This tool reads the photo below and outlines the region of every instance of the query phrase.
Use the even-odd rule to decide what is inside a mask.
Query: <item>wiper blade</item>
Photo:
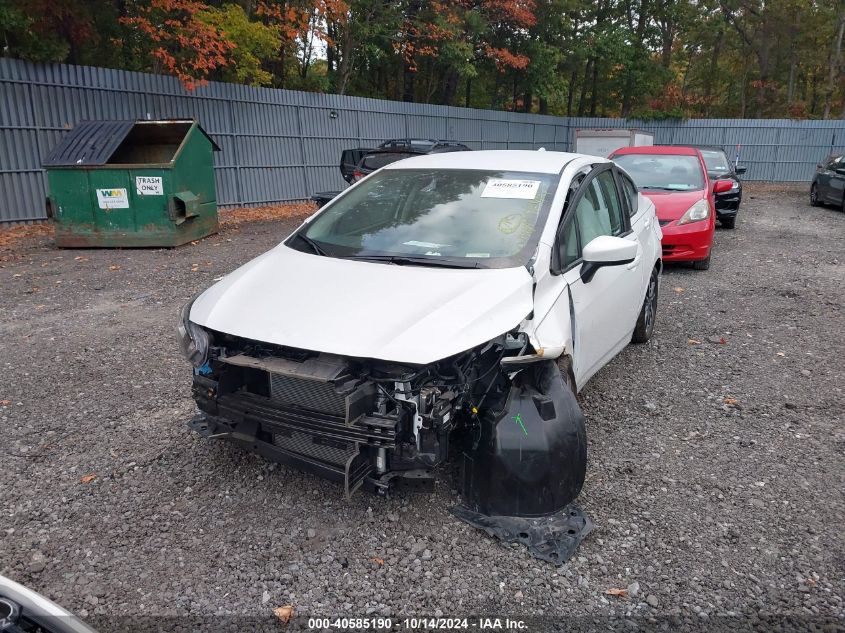
[[[427,266],[436,267],[459,268],[480,268],[476,262],[466,262],[448,259],[440,259],[400,255],[355,255],[347,257],[349,259],[390,263],[398,265]]]
[[[296,233],[294,237],[299,239],[310,247],[317,255],[324,256],[328,256],[326,252],[312,239],[307,236],[303,233]]]

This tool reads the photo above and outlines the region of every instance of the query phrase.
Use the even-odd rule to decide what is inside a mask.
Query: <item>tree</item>
[[[572,115],[660,117],[828,117],[845,112],[845,66],[842,47],[845,36],[845,0],[0,0],[0,39],[2,54],[38,61],[61,61],[173,74],[191,87],[210,79],[260,85],[425,102]]]
[[[207,82],[207,77],[214,71],[231,65],[234,60],[232,53],[236,46],[219,27],[205,21],[203,17],[209,15],[209,6],[198,0],[149,0],[147,4],[135,4],[133,13],[120,19],[122,23],[134,29],[135,40],[129,45],[140,55],[147,56],[152,71],[173,74],[181,80],[187,89],[191,90]]]
[[[273,79],[272,74],[261,67],[263,60],[272,56],[281,46],[281,37],[278,27],[269,26],[257,21],[251,21],[242,7],[234,4],[226,4],[219,8],[209,8],[197,14],[198,20],[211,27],[224,36],[232,46],[227,65],[221,67],[221,80],[258,86],[271,84]]]

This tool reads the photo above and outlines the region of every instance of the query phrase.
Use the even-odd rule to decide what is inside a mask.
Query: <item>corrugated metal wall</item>
[[[196,117],[223,150],[215,156],[218,203],[224,207],[306,199],[318,191],[344,188],[338,165],[342,148],[373,145],[392,137],[429,137],[463,142],[474,149],[529,149],[568,150],[574,128],[636,127],[653,132],[657,143],[680,144],[689,143],[723,145],[732,157],[734,144],[742,143],[742,162],[749,167],[747,179],[771,181],[808,181],[816,163],[830,152],[832,134],[836,133],[838,145],[845,142],[845,121],[731,120],[698,120],[645,123],[615,119],[568,118],[458,108],[212,83],[189,94],[174,77],[89,67],[34,64],[0,57],[0,223],[43,218],[46,183],[40,161],[65,132],[81,120]]]

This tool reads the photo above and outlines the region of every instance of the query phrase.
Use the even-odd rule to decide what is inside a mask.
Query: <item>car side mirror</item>
[[[595,238],[583,248],[582,257],[584,261],[581,268],[580,275],[583,283],[589,283],[601,267],[629,264],[635,260],[639,246],[637,242],[618,237],[603,235]]]
[[[736,166],[734,172],[738,175],[742,175],[746,173],[747,171],[747,167],[745,166]]]
[[[720,193],[724,193],[730,191],[734,185],[733,181],[726,179],[722,179],[715,182],[713,190],[716,194]]]

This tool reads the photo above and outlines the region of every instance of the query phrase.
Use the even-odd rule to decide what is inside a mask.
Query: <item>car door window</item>
[[[604,218],[606,217],[605,229],[611,231],[608,233],[603,232],[599,235],[619,235],[625,232],[625,225],[622,204],[618,192],[612,171],[608,170],[602,172],[596,177],[595,182],[597,182],[603,203],[603,209],[599,214]]]
[[[583,247],[597,237],[604,235],[619,235],[625,231],[621,203],[611,170],[604,170],[585,185],[586,189],[578,202],[574,211],[566,221],[559,244],[561,266],[564,270],[580,259]]]
[[[564,228],[560,244],[561,254],[561,268],[564,270],[580,259],[580,249],[579,245],[575,218],[573,216]]]
[[[632,217],[638,212],[638,192],[632,181],[627,176],[619,174],[621,175],[619,176],[624,194],[628,200],[629,215]]]

